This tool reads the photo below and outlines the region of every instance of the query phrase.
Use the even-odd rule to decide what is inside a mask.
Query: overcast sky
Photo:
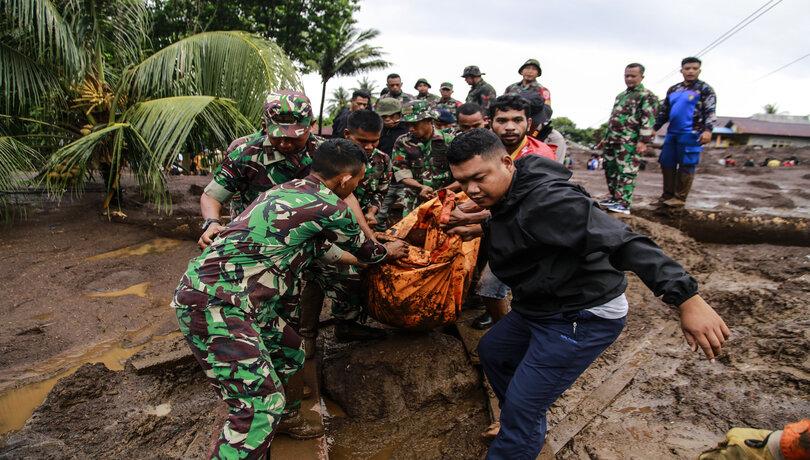
[[[465,65],[477,64],[500,95],[507,85],[519,80],[518,67],[528,58],[538,58],[544,70],[539,81],[551,91],[554,116],[568,116],[581,127],[595,126],[607,120],[615,95],[623,89],[623,68],[634,60],[648,67],[644,84],[662,98],[668,87],[682,80],[679,73],[665,76],[679,67],[680,59],[696,53],[768,1],[762,0],[682,0],[675,2],[612,0],[477,1],[377,0],[362,2],[357,18],[359,28],[377,28],[382,34],[372,43],[382,48],[393,66],[367,75],[382,87],[389,72],[401,74],[405,90],[412,93],[416,78],[426,77],[437,94],[441,81],[454,82],[456,98],[463,101],[469,88],[460,76]],[[719,116],[751,116],[768,103],[776,103],[780,109],[794,115],[810,115],[810,57],[764,79],[756,80],[783,65],[810,52],[810,35],[807,28],[810,11],[810,0],[783,0],[767,13],[704,56],[702,79],[714,87],[718,97]],[[317,107],[320,102],[320,77],[306,74],[303,79],[306,91]],[[326,99],[335,87],[353,88],[359,76],[330,80]]]

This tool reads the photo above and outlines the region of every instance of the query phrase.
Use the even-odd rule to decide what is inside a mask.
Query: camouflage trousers
[[[205,293],[180,285],[172,302],[180,327],[193,353],[211,383],[228,406],[229,413],[217,442],[212,458],[227,459],[265,458],[276,427],[284,413],[298,409],[301,401],[288,401],[285,397],[284,387],[292,375],[303,367],[304,355],[301,338],[273,308],[264,309],[260,312],[249,312]]]
[[[364,320],[363,302],[361,277],[357,267],[343,264],[330,264],[316,259],[310,266],[305,275],[307,281],[314,281],[323,290],[325,298],[330,300],[332,317],[339,320]]]
[[[404,186],[398,190],[393,203],[389,212],[390,217],[396,216],[397,220],[400,220],[418,207],[421,203],[417,190],[410,187]]]
[[[390,211],[395,202],[400,191],[404,186],[397,184],[393,184],[389,187],[381,207],[376,216],[378,221],[375,230],[380,231],[384,231],[397,222],[403,217],[399,210]]]
[[[636,151],[636,147],[634,143],[626,143],[624,144],[609,144],[605,146],[603,153],[605,175],[610,196],[618,202],[629,208],[632,202],[632,198],[635,187],[635,182],[639,172],[641,157]]]

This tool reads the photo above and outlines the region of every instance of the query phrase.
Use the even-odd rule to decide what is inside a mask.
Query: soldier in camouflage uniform
[[[540,84],[537,79],[542,73],[542,69],[538,60],[534,59],[528,59],[519,69],[519,73],[524,78],[520,81],[510,85],[505,89],[505,94],[514,94],[525,97],[525,93],[535,93],[542,97],[546,105],[551,106],[551,99],[549,90]]]
[[[403,185],[392,208],[396,210],[402,209],[401,213],[392,210],[389,215],[405,216],[419,205],[419,199],[426,200],[432,198],[437,190],[447,187],[454,183],[446,156],[448,146],[453,139],[453,135],[434,128],[433,121],[439,116],[426,101],[415,101],[403,106],[403,121],[411,126],[409,133],[400,137],[395,144],[392,156],[394,179]]]
[[[386,88],[384,88],[380,95],[380,99],[385,98],[392,98],[397,100],[404,104],[415,99],[411,94],[402,92],[402,81],[400,75],[392,73],[387,76],[386,83]],[[375,105],[375,110],[376,110],[379,99]]]
[[[304,359],[300,336],[288,325],[298,305],[301,272],[317,257],[348,263],[379,263],[390,253],[392,258],[404,255],[403,244],[383,246],[365,237],[344,200],[363,176],[363,153],[357,146],[345,139],[327,141],[315,152],[311,174],[268,190],[239,215],[201,255],[191,260],[172,301],[181,331],[209,380],[229,407],[229,414],[211,456],[224,459],[265,458],[275,431],[288,432],[301,437],[311,437],[323,434],[302,427],[302,418],[296,414],[300,402],[285,400],[284,386],[292,375],[302,367]]]
[[[429,83],[425,78],[419,78],[415,84],[414,89],[418,90],[417,91],[416,99],[418,100],[423,99],[428,101],[431,107],[436,107],[435,106],[439,99],[438,95],[428,92],[432,87]]]
[[[442,82],[440,88],[441,97],[436,103],[435,109],[444,109],[455,115],[457,108],[463,104],[459,101],[452,98],[453,90],[453,84],[449,82]]]
[[[472,65],[465,67],[462,76],[471,87],[466,99],[466,103],[476,103],[486,112],[488,112],[490,104],[496,97],[496,91],[492,86],[483,80],[481,76],[485,74],[480,71],[478,66]]]
[[[653,127],[658,106],[658,98],[641,84],[644,76],[644,67],[640,64],[634,63],[627,66],[625,70],[625,82],[628,88],[616,97],[605,135],[598,147],[603,148],[604,168],[609,194],[608,198],[600,203],[610,211],[629,215],[632,197],[642,155],[653,138]]]

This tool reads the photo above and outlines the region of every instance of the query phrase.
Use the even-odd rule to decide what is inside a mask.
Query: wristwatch
[[[206,231],[209,226],[213,223],[221,224],[219,219],[210,218],[206,218],[208,219],[205,219],[201,227],[202,231]]]

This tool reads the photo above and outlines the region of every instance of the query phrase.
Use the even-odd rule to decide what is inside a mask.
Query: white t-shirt
[[[630,306],[624,293],[619,296],[601,305],[586,310],[601,318],[608,319],[618,319],[627,315]]]

